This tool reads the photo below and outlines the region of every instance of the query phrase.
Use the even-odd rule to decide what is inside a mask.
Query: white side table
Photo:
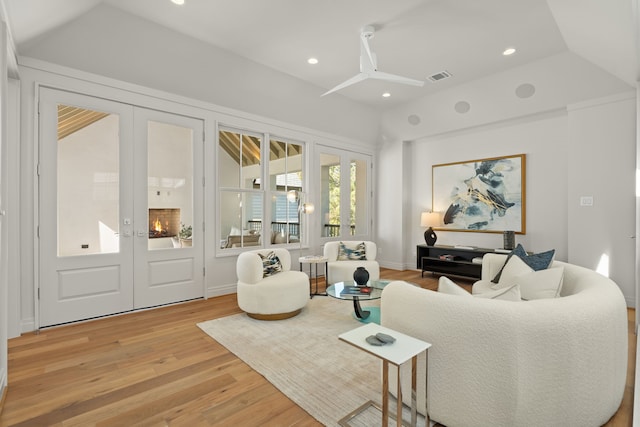
[[[304,271],[303,270],[302,264],[309,264],[310,290],[310,295],[311,299],[315,295],[327,296],[327,293],[318,293],[318,264],[325,264],[325,268],[324,273],[326,279],[327,272],[327,268],[328,258],[320,255],[311,255],[309,256],[299,257],[300,271]],[[315,264],[315,289],[313,292],[311,286],[312,266],[313,264]]]
[[[425,409],[426,407],[426,390],[428,375],[428,349],[431,344],[373,323],[371,323],[339,335],[339,339],[346,342],[383,360],[382,375],[382,408],[370,400],[346,416],[339,421],[339,425],[349,427],[348,422],[369,407],[372,406],[382,411],[382,427],[388,427],[389,411],[388,393],[389,389],[388,372],[390,362],[397,367],[397,407],[396,421],[398,427],[403,426],[402,409],[402,394],[400,376],[401,365],[410,360],[412,372],[411,409],[411,426],[415,427],[417,423],[416,385],[417,381],[417,357],[420,353],[425,352]],[[393,343],[382,346],[369,345],[365,339],[380,332],[393,336],[397,340]],[[425,425],[429,425],[428,413],[425,413]]]

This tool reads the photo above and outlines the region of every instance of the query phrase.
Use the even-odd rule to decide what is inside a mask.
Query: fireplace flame
[[[157,217],[153,224],[154,228],[154,231],[158,232],[162,232],[163,231],[162,224],[159,220]]]

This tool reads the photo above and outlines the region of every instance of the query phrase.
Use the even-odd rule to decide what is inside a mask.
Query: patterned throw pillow
[[[263,266],[263,278],[274,275],[282,271],[282,266],[281,262],[275,253],[271,250],[266,256],[259,253],[262,260]]]
[[[351,249],[346,247],[346,246],[343,242],[339,242],[339,247],[338,260],[366,260],[366,249],[364,241],[358,244],[355,249]]]

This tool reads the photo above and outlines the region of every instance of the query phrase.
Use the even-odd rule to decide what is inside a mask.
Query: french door
[[[322,221],[321,232],[321,238],[359,239],[370,238],[372,226],[371,221],[372,197],[371,186],[371,156],[324,146],[317,146],[317,156],[320,175],[319,180],[321,184],[320,193],[320,205],[319,210]]]
[[[40,92],[39,123],[40,139],[39,178],[39,323],[41,327],[196,298],[203,296],[203,124],[200,120],[43,87]]]

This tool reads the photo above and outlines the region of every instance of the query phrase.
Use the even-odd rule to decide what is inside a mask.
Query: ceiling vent
[[[448,71],[444,70],[444,71],[439,72],[432,75],[427,78],[432,82],[435,82],[448,78],[452,76]]]

